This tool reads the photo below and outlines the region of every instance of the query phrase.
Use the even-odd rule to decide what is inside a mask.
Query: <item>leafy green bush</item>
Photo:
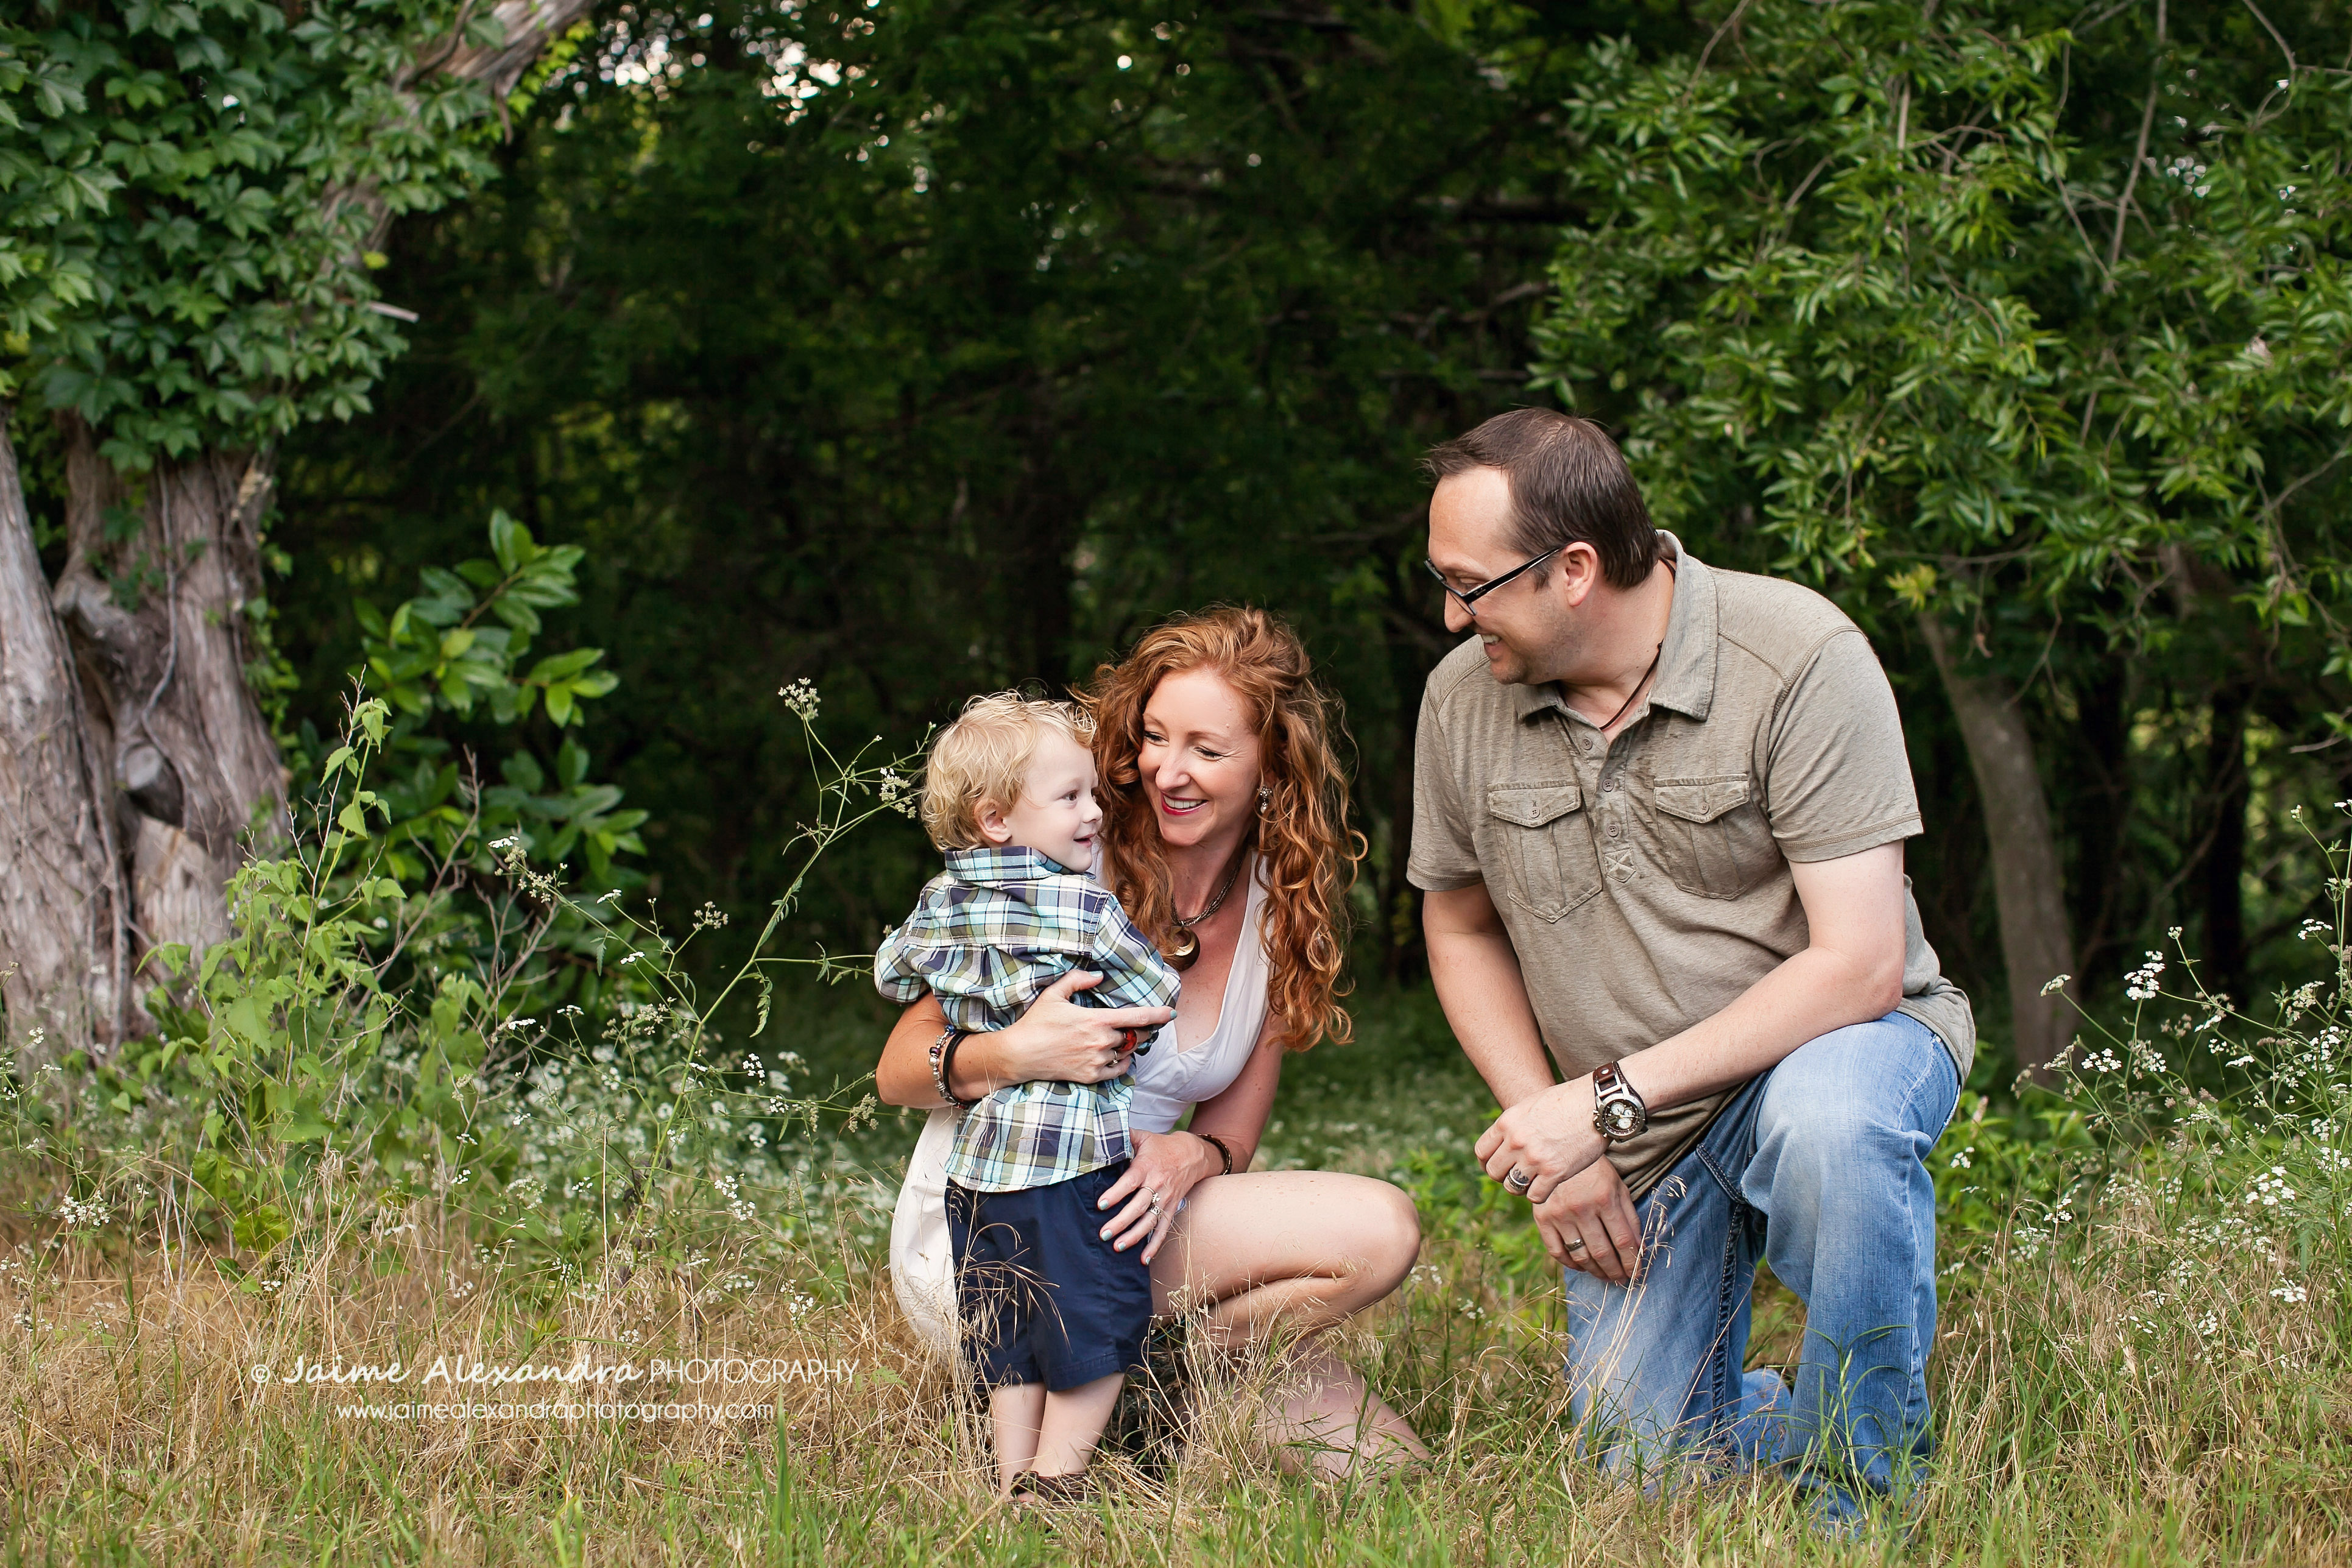
[[[720,1290],[747,1287],[756,1255],[841,1228],[870,1238],[880,1202],[832,1140],[874,1112],[837,1082],[813,1093],[797,1053],[757,1045],[727,1051],[710,1019],[742,987],[758,990],[757,1036],[766,1033],[778,966],[805,963],[830,981],[862,972],[856,960],[785,957],[767,951],[824,851],[879,812],[911,808],[901,760],[835,759],[814,737],[815,693],[801,687],[785,693],[808,738],[819,809],[794,842],[798,865],[751,953],[706,1000],[681,959],[727,917],[707,906],[680,934],[618,909],[614,896],[574,897],[513,832],[485,846],[527,925],[520,947],[562,925],[607,983],[601,1019],[575,1003],[523,1015],[510,960],[444,963],[428,985],[401,965],[415,896],[394,872],[412,840],[383,831],[392,805],[367,783],[394,732],[389,703],[362,700],[319,774],[310,825],[286,858],[246,866],[231,888],[232,938],[198,953],[170,947],[153,956],[168,979],[150,998],[160,1033],[100,1061],[77,1053],[20,1090],[8,1068],[0,1137],[52,1173],[37,1208],[68,1231],[119,1224],[184,1249],[194,1240],[225,1247],[221,1265],[259,1291],[348,1242],[398,1233],[425,1211],[541,1291],[593,1290],[604,1265],[661,1261]]]

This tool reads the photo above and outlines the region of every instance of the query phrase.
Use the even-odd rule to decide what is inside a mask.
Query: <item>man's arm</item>
[[[1622,1058],[1621,1069],[1649,1106],[1660,1110],[1740,1083],[1772,1067],[1806,1042],[1839,1027],[1884,1016],[1901,999],[1906,944],[1903,846],[1898,841],[1832,860],[1790,865],[1809,927],[1809,945],[1782,963],[1722,1010],[1675,1036]],[[1555,1186],[1601,1158],[1607,1144],[1592,1125],[1593,1094],[1590,1074],[1510,1105],[1475,1146],[1487,1172],[1500,1180],[1515,1167],[1537,1173],[1528,1195],[1540,1205]],[[1525,993],[1513,966],[1512,990],[1525,1009]],[[1432,963],[1436,966],[1437,941],[1432,935]]]
[[[1424,893],[1423,926],[1433,979],[1444,1014],[1465,1052],[1488,1086],[1499,1106],[1511,1107],[1552,1087],[1555,1080],[1512,944],[1483,881],[1455,889]]]

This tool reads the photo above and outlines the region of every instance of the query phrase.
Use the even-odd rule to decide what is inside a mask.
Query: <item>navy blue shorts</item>
[[[1128,1168],[1124,1160],[1063,1182],[1020,1191],[982,1193],[949,1183],[947,1208],[957,1262],[958,1303],[965,1352],[979,1381],[987,1387],[1043,1382],[1050,1392],[1065,1391],[1139,1366],[1151,1312],[1150,1278],[1139,1246],[1121,1252],[1099,1234],[1109,1215],[1096,1203]]]

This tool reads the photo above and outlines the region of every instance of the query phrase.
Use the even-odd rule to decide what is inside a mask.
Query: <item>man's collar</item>
[[[1711,708],[1717,663],[1718,603],[1711,571],[1686,552],[1674,534],[1661,529],[1662,551],[1675,566],[1675,586],[1649,705],[1672,710],[1704,722]],[[1524,720],[1549,710],[1569,711],[1556,682],[1512,687],[1519,719]]]
[[[946,852],[946,868],[961,880],[972,885],[992,888],[1038,881],[1050,877],[1085,874],[1072,871],[1036,850],[1024,847],[986,847],[952,849]]]

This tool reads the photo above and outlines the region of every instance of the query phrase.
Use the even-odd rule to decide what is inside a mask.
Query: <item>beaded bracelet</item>
[[[969,1032],[950,1026],[929,1047],[928,1057],[935,1085],[941,1098],[949,1103],[961,1107],[967,1107],[977,1102],[958,1097],[950,1085],[950,1076],[952,1068],[954,1051]]]
[[[1233,1174],[1234,1168],[1234,1159],[1232,1148],[1218,1135],[1202,1133],[1195,1135],[1214,1146],[1220,1155],[1223,1167],[1221,1174]]]

